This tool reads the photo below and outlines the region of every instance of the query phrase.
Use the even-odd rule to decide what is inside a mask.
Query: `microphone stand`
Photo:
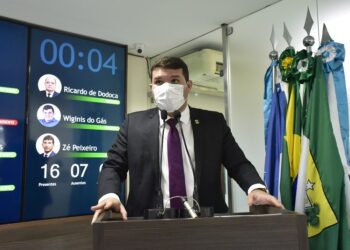
[[[160,151],[159,164],[159,168],[158,173],[159,171],[158,180],[158,188],[159,188],[158,192],[158,196],[160,199],[158,204],[160,208],[163,208],[163,195],[161,189],[162,168],[162,164],[163,148],[164,135],[165,127],[165,121],[167,117],[167,111],[165,110],[160,110],[161,114],[161,118],[163,121],[163,125],[161,138]]]

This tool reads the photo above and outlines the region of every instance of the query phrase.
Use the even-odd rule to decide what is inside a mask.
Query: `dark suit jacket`
[[[53,151],[51,151],[47,158],[49,158],[54,156],[57,154]],[[45,158],[47,157],[44,157],[45,153],[40,154]]]
[[[130,190],[126,208],[129,216],[141,216],[146,209],[159,207],[159,203],[164,202],[159,196],[160,187],[159,182],[159,116],[158,109],[150,109],[150,110],[133,113],[128,115],[118,134],[117,139],[108,153],[108,160],[105,162],[99,178],[99,195],[101,196],[107,193],[119,193],[120,182],[126,178],[127,170],[130,174]],[[222,114],[215,112],[198,109],[190,108],[190,116],[193,132],[194,140],[195,164],[199,203],[202,206],[213,206],[216,213],[228,212],[222,191],[221,178],[221,165],[225,166],[228,171],[229,176],[235,179],[243,190],[247,192],[248,188],[253,184],[263,182],[252,164],[248,161],[236,142]]]
[[[60,93],[59,93],[55,91],[54,90],[52,97],[49,98],[57,97]],[[40,91],[43,97],[48,97],[46,95],[46,91]]]

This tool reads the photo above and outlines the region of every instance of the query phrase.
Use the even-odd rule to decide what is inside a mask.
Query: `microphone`
[[[165,110],[160,110],[161,114],[161,118],[164,122],[166,120],[167,116],[167,111]]]
[[[176,109],[173,113],[173,117],[178,121],[180,127],[181,135],[182,138],[184,143],[186,153],[189,159],[194,180],[194,187],[193,198],[194,200],[198,200],[198,193],[197,182],[197,178],[194,166],[190,155],[188,149],[187,144],[185,139],[181,122],[179,122],[179,121],[181,117],[181,112],[177,110]],[[188,205],[187,201],[186,202]]]
[[[196,213],[186,200],[183,196],[182,198],[181,196],[182,202],[185,208],[193,219],[198,217]]]

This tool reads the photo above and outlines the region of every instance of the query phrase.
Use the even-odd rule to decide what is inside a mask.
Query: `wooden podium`
[[[214,217],[190,219],[174,219],[144,220],[141,218],[129,219],[128,221],[108,220],[102,220],[93,224],[93,244],[94,250],[120,249],[164,249],[168,250],[173,249],[214,249],[218,250],[225,249],[284,249],[308,249],[306,220],[306,216],[288,211],[274,208],[268,208],[265,214],[259,214],[262,212],[252,211],[249,213],[216,215]]]

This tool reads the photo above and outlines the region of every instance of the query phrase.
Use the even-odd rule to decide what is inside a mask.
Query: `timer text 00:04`
[[[62,67],[66,68],[70,68],[74,66],[76,62],[76,51],[74,47],[71,43],[63,43],[58,45],[54,40],[50,39],[43,39],[40,45],[40,58],[43,63],[48,65],[52,65],[58,62]],[[109,69],[112,75],[115,75],[117,69],[116,62],[116,54],[112,52],[104,62],[103,55],[100,50],[95,48],[90,48],[87,54],[87,63],[88,69],[92,72],[97,73],[104,69]],[[84,53],[80,51],[78,53],[78,57],[84,58]],[[83,64],[79,64],[78,67],[82,71],[84,68]]]

